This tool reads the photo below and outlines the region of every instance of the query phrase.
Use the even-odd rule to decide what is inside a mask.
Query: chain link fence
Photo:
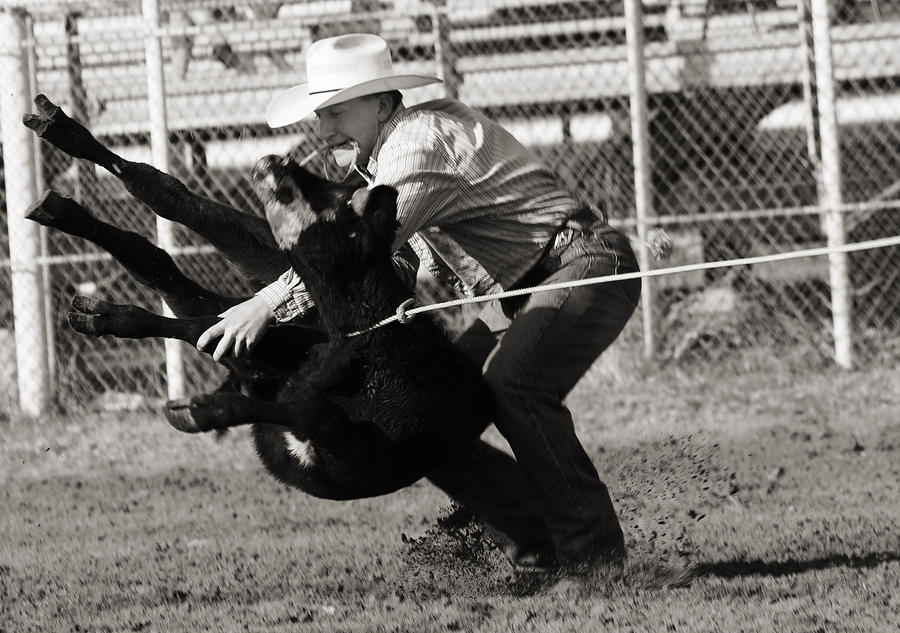
[[[629,61],[628,15],[622,0],[341,0],[227,3],[195,1],[159,3],[170,170],[192,189],[246,211],[262,213],[246,179],[251,164],[261,155],[314,146],[314,133],[307,123],[270,131],[263,118],[270,97],[304,79],[304,54],[314,39],[346,32],[377,32],[390,42],[399,71],[443,75],[445,84],[407,91],[408,104],[451,94],[500,121],[556,169],[573,189],[608,211],[612,221],[634,236],[649,226],[663,226],[674,239],[674,254],[661,266],[713,261],[821,246],[827,242],[827,161],[839,160],[839,216],[849,242],[900,234],[900,5],[890,0],[835,0],[830,3],[830,51],[813,45],[814,0],[644,0],[640,8],[645,110],[632,109],[635,72]],[[647,299],[620,342],[616,361],[644,356],[684,366],[791,356],[810,366],[833,362],[835,351],[829,259],[823,257],[654,278],[644,286]],[[145,46],[149,24],[139,2],[21,2],[0,3],[24,25],[23,54],[31,94],[44,93],[126,158],[151,162]],[[38,278],[43,287],[42,341],[17,346],[47,357],[51,398],[62,410],[140,406],[166,398],[166,360],[162,342],[94,339],[75,334],[65,322],[66,307],[75,293],[159,308],[159,299],[131,279],[121,267],[86,242],[41,229]],[[854,363],[895,362],[900,349],[900,249],[894,247],[848,255],[849,320]],[[155,239],[156,220],[109,175],[37,143],[35,189],[50,188],[77,199],[104,220]],[[0,351],[8,359],[0,376],[0,409],[14,409],[18,399],[13,271],[9,233],[4,222],[0,274]],[[212,249],[189,231],[176,227],[174,254],[181,269],[202,284],[237,295],[251,292]],[[209,389],[224,375],[219,368],[185,344],[182,348],[188,393]],[[832,59],[834,103],[819,103],[822,78],[816,76],[816,56]],[[644,113],[648,171],[635,170],[636,111]],[[833,104],[839,152],[830,146],[817,125]],[[635,214],[637,191],[646,191],[644,225]]]

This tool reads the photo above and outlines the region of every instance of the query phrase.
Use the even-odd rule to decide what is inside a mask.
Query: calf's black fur
[[[257,347],[245,358],[223,360],[231,371],[226,389],[167,403],[166,416],[172,425],[185,432],[203,432],[252,423],[254,443],[263,464],[277,479],[321,498],[346,499],[385,494],[410,484],[479,437],[491,418],[490,394],[479,372],[429,318],[420,316],[404,325],[393,324],[354,337],[347,336],[394,312],[411,294],[394,270],[390,251],[396,228],[396,191],[382,186],[369,191],[328,183],[283,157],[264,157],[250,175],[266,207],[267,221],[191,193],[180,181],[145,164],[125,160],[101,144],[90,132],[41,95],[36,99],[37,113],[25,117],[24,123],[44,139],[74,157],[89,160],[115,174],[134,196],[160,216],[185,224],[213,244],[255,287],[269,282],[291,265],[299,272],[317,306],[316,318],[271,327]],[[111,335],[124,338],[167,337],[194,343],[224,309],[244,299],[214,293],[185,276],[166,253],[138,235],[100,221],[74,201],[50,192],[34,205],[28,217],[40,223],[96,243],[112,254],[135,278],[159,292],[177,317],[169,319],[138,307],[75,296],[68,319],[75,330],[92,336]]]

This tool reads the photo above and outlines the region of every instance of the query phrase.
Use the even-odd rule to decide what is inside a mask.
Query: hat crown
[[[394,76],[390,51],[386,41],[378,36],[370,34],[348,34],[323,39],[313,43],[308,50],[306,63],[309,94],[314,94],[340,90],[374,80]]]

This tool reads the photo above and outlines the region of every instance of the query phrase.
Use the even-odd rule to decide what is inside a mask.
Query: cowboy
[[[551,171],[501,126],[458,101],[442,99],[406,107],[398,90],[440,82],[434,77],[394,73],[389,49],[383,38],[368,34],[350,34],[319,40],[307,52],[307,81],[273,98],[266,115],[270,127],[288,126],[314,115],[331,159],[329,169],[338,181],[351,171],[364,177],[370,187],[386,184],[398,190],[398,228],[395,249],[410,241],[423,263],[440,279],[450,278],[470,296],[638,270],[628,239],[608,225],[603,213],[576,198]],[[517,570],[585,570],[624,559],[623,535],[608,490],[575,434],[572,416],[562,401],[603,350],[617,337],[637,306],[640,279],[541,292],[489,307],[457,341],[479,362],[496,398],[495,423],[516,458],[480,440],[472,449],[429,475],[427,479],[508,538],[507,553]],[[230,310],[198,340],[199,349],[221,336],[213,356],[244,353],[256,343],[270,323],[292,319],[312,307],[301,280],[290,270],[254,297]]]

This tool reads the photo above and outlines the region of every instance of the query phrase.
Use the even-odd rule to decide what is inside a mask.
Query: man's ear
[[[377,96],[378,101],[377,102],[376,116],[379,123],[383,123],[389,119],[394,109],[394,101],[389,93],[379,93]]]
[[[369,232],[379,247],[388,248],[393,241],[397,228],[397,191],[391,187],[380,185],[370,190],[359,190],[353,195],[352,204],[354,209],[363,219],[367,223]]]

